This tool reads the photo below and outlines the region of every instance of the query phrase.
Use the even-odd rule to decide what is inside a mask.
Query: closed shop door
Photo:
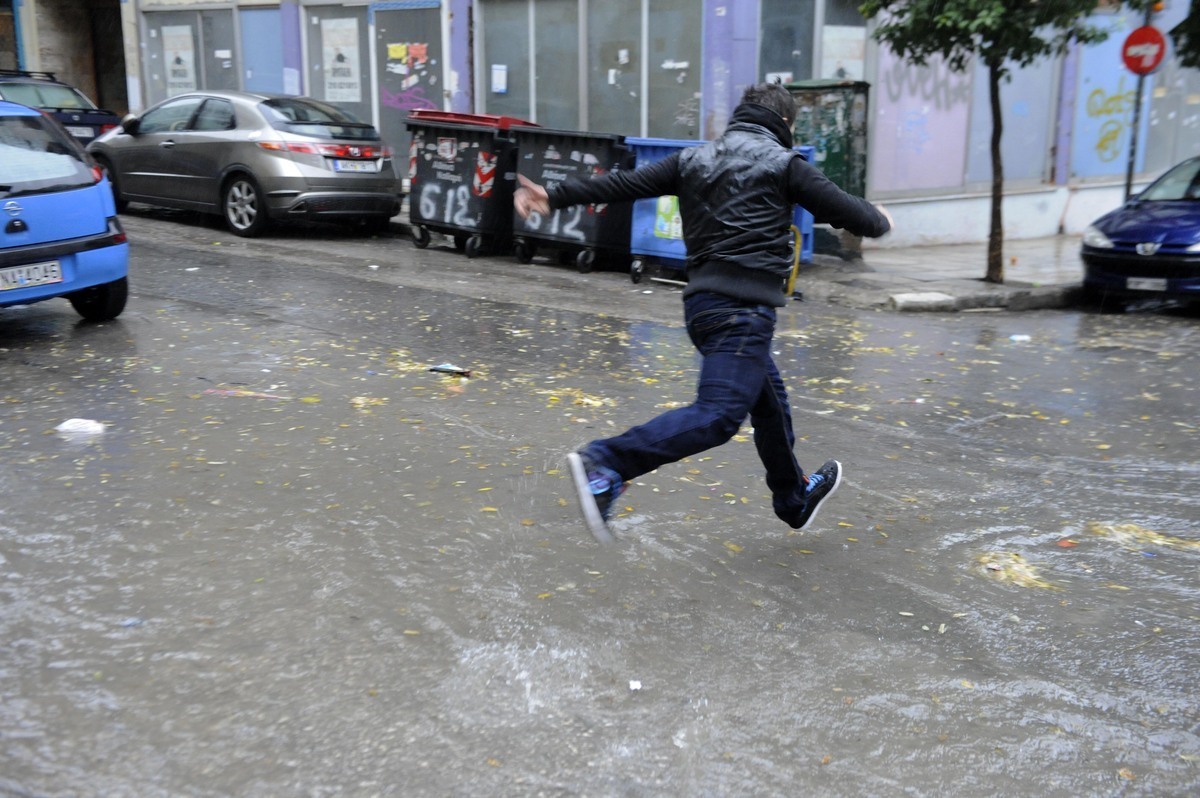
[[[371,90],[367,12],[366,7],[346,8],[338,6],[314,6],[305,8],[307,40],[306,55],[308,96],[325,100],[349,111],[363,121],[373,121]]]
[[[282,14],[278,8],[242,9],[240,15],[242,50],[244,54],[244,86],[246,90],[273,93],[285,93],[283,42],[281,34]]]
[[[376,73],[379,83],[379,131],[385,141],[398,151],[407,148],[407,131],[405,125],[408,111],[416,109],[442,109],[444,85],[441,14],[440,4],[409,3],[407,8],[376,11],[374,16],[376,44]]]

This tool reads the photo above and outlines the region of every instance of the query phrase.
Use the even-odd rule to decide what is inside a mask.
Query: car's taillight
[[[99,183],[103,180],[105,173],[103,169],[96,165],[92,165],[91,170],[94,183]]]
[[[390,148],[385,147],[337,144],[322,144],[303,142],[277,142],[265,141],[258,142],[258,146],[265,150],[281,152],[286,151],[290,152],[346,159],[372,159],[381,157],[390,157],[391,153]]]
[[[118,126],[114,124],[102,124],[100,130],[100,134],[102,135],[116,128]]]
[[[107,231],[111,237],[112,242],[115,244],[127,243],[127,235],[123,229],[117,217],[107,217]]]

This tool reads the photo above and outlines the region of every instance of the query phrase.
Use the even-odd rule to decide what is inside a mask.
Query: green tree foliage
[[[1000,99],[1000,84],[1009,78],[1012,68],[1027,67],[1039,59],[1064,53],[1073,42],[1088,43],[1101,41],[1107,37],[1105,30],[1088,24],[1088,17],[1096,8],[1097,0],[867,0],[858,7],[865,19],[878,21],[873,36],[908,63],[923,67],[932,58],[941,57],[952,70],[963,71],[977,59],[987,68],[993,124],[991,150],[993,173],[987,271],[986,280],[1003,283],[1003,230],[1001,212],[1003,193],[1003,168],[1000,145],[1003,128]]]

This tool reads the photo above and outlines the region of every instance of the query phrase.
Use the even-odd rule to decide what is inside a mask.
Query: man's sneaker
[[[585,522],[593,536],[601,543],[607,544],[615,541],[607,523],[614,501],[625,489],[626,485],[615,471],[597,463],[584,453],[578,452],[570,452],[567,457],[572,479],[579,499],[580,507]]]
[[[839,462],[835,460],[828,460],[816,472],[808,476],[808,483],[805,489],[805,502],[797,513],[780,516],[794,529],[802,530],[807,528],[816,517],[818,511],[823,502],[836,491],[841,482],[842,470]]]

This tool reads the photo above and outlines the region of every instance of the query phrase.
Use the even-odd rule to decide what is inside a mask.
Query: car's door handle
[[[168,140],[166,141],[160,142],[158,146],[169,149],[175,147],[175,142],[172,140]]]

